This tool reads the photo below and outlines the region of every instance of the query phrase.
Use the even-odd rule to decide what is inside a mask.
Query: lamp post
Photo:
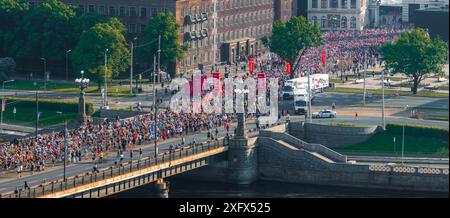
[[[1,118],[0,129],[2,134],[3,132],[3,112],[5,108],[6,110],[6,101],[4,104],[5,99],[4,101],[4,87],[5,83],[14,82],[14,80],[6,80],[8,81],[3,81],[2,86],[2,103],[1,114]],[[4,106],[2,105],[5,104]]]
[[[59,111],[55,112],[59,115],[62,115],[64,119],[64,151],[64,160],[63,181],[66,182],[67,180],[66,174],[67,156],[67,144],[68,146],[67,139],[67,122],[66,115]]]
[[[130,94],[133,94],[133,68],[134,52],[134,43],[137,39],[137,37],[134,37],[132,41],[131,42],[131,58],[130,75]]]
[[[68,81],[69,80],[68,77],[68,56],[71,51],[70,49],[66,51],[66,80]]]
[[[105,58],[104,69],[105,73],[104,82],[105,89],[104,96],[104,104],[103,109],[109,110],[107,109],[109,109],[107,97],[107,90],[108,92],[107,87],[107,54],[109,50],[108,48],[106,49],[105,50],[104,56]]]
[[[384,78],[385,70],[384,72],[383,70],[381,79],[382,87],[382,129],[385,130],[386,130],[385,117],[385,101],[384,96],[385,98],[384,93]]]
[[[154,134],[155,138],[154,139],[155,159],[155,163],[157,163],[157,157],[158,153],[157,144],[157,115],[156,96],[156,59],[156,55],[154,55],[154,59],[153,68],[154,68],[153,75],[153,101],[154,119]]]
[[[311,106],[312,108],[311,103],[311,84],[310,80],[311,68],[309,68],[308,71],[308,112],[307,110],[308,116],[308,122],[311,123],[312,123],[312,117]]]
[[[405,124],[403,124],[402,135],[402,154],[401,158],[402,162],[402,166],[404,163],[404,153],[405,137]],[[408,110],[406,109],[410,106],[406,105],[405,110]]]
[[[83,70],[79,73],[81,73],[81,78],[79,78],[75,79],[75,83],[79,84],[80,90],[79,104],[78,115],[80,120],[83,124],[86,120],[86,113],[85,98],[85,94],[84,89],[88,87],[90,81],[88,78],[84,78],[84,72]]]
[[[47,74],[46,67],[46,63],[47,63],[45,58],[41,57],[41,60],[43,60],[44,66],[44,90],[46,90],[46,72]]]

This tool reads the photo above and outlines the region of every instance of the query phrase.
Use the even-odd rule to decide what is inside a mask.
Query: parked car
[[[316,112],[312,114],[312,118],[335,118],[336,116],[336,112],[332,110],[326,109],[327,110],[322,110],[318,112]]]

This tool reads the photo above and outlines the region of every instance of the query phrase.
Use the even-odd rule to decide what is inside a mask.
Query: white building
[[[431,8],[440,7],[448,7],[449,5],[449,0],[402,0],[402,21],[408,23],[412,23],[413,21],[414,15],[414,11],[417,9]]]
[[[308,19],[311,21],[315,21],[319,22],[322,30],[362,30],[365,26],[369,24],[368,11],[369,7],[368,6],[370,0],[308,0]]]

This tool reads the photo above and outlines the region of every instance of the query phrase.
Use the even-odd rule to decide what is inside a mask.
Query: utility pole
[[[213,68],[215,72],[216,70],[216,62],[217,44],[217,0],[212,0],[213,8],[213,12],[212,16],[213,20],[213,56]],[[237,73],[237,70],[236,71]]]
[[[134,46],[134,41],[132,41],[131,44],[131,59],[130,74],[130,94],[133,94],[133,81],[132,83],[133,79],[133,62]]]
[[[404,163],[404,149],[405,133],[405,124],[403,124],[402,137],[402,155],[401,159],[402,161],[402,166]]]
[[[311,106],[311,87],[310,78],[311,68],[309,68],[308,73],[308,113],[307,111],[308,115],[308,122],[311,123],[312,123],[312,119]]]
[[[154,119],[154,132],[155,138],[154,138],[155,156],[155,163],[157,163],[157,156],[158,152],[157,147],[157,115],[156,98],[156,61],[156,57],[154,54],[154,62],[153,67],[154,65],[153,82],[153,101]]]
[[[161,33],[160,31],[158,38],[158,66],[157,71],[158,75],[157,75],[159,79],[158,81],[160,82],[161,80],[160,76],[161,66],[161,56],[160,58],[161,54]]]
[[[105,61],[104,65],[105,75],[104,81],[105,89],[105,94],[104,92],[105,98],[105,102],[104,109],[110,109],[108,108],[107,93],[107,52],[109,51],[108,47],[105,51]]]
[[[130,94],[133,94],[133,67],[134,63],[133,65],[134,57],[134,41],[138,40],[137,39],[137,37],[134,37],[132,41],[131,42],[131,57],[130,74]]]
[[[364,79],[363,77],[364,82],[363,89],[364,89],[363,96],[363,104],[365,107],[366,103],[366,72],[365,70],[363,75]]]
[[[69,80],[68,77],[68,54],[72,51],[70,49],[66,51],[66,80],[68,81]]]
[[[36,115],[35,130],[35,136],[37,140],[38,134],[38,124],[39,116],[38,97],[38,92],[36,89],[36,97],[35,95],[36,103]]]
[[[385,71],[382,71],[382,75],[381,79],[382,83],[382,129],[385,130],[386,130],[385,117],[385,103],[384,96],[385,98],[384,93],[384,77]]]

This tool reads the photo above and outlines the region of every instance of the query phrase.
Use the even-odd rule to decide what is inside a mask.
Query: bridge
[[[88,172],[67,178],[65,182],[62,179],[42,184],[26,189],[22,189],[7,193],[2,194],[0,198],[56,198],[69,197],[82,198],[86,197],[91,198],[100,198],[147,184],[156,182],[161,185],[161,179],[205,166],[210,163],[210,157],[227,151],[226,140],[222,140],[189,147],[178,149],[172,152],[160,154],[156,157],[147,157],[140,160],[135,160],[116,166],[101,169],[97,172]],[[161,191],[165,191],[164,187]]]
[[[242,114],[238,118],[238,123],[235,136],[230,139],[221,138],[214,141],[204,142],[198,145],[182,148],[137,160],[131,160],[122,164],[104,167],[95,172],[91,170],[81,169],[79,173],[64,180],[58,179],[48,182],[39,183],[29,188],[23,188],[1,193],[0,198],[99,198],[108,196],[151,183],[158,197],[167,198],[170,184],[164,179],[178,174],[202,177],[237,184],[249,184],[257,180],[283,181],[304,184],[316,184],[371,188],[377,188],[420,191],[448,192],[448,168],[393,166],[381,163],[373,164],[357,164],[347,160],[347,156],[338,153],[320,144],[308,143],[291,135],[285,124],[273,125],[266,129],[246,131],[244,118]],[[57,178],[62,178],[59,173]]]

